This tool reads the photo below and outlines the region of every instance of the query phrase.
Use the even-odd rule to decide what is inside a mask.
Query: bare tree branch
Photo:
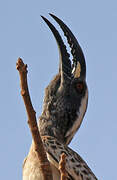
[[[61,155],[61,158],[59,164],[59,168],[61,176],[61,180],[67,180],[67,175],[65,167],[66,163],[66,156],[63,152]]]
[[[36,112],[35,112],[33,107],[31,101],[28,88],[27,77],[27,65],[24,64],[21,58],[18,58],[16,65],[16,68],[19,72],[20,78],[21,94],[23,98],[27,113],[28,118],[28,122],[33,139],[34,143],[35,150],[37,153],[39,161],[40,169],[44,177],[44,180],[52,180],[52,173],[49,161],[48,161],[45,150],[43,146],[43,145],[39,131],[36,119]]]

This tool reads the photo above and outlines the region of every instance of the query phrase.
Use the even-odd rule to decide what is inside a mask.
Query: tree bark
[[[43,179],[46,180],[51,180],[53,179],[52,174],[51,167],[46,155],[45,149],[44,149],[43,145],[39,131],[36,119],[36,112],[35,112],[31,102],[31,99],[29,93],[27,79],[27,65],[24,64],[21,58],[18,58],[16,65],[16,69],[19,71],[20,79],[21,94],[24,101],[25,106],[27,113],[28,119],[28,123],[32,136],[34,144],[34,150],[36,153],[38,157],[40,171],[43,175]]]

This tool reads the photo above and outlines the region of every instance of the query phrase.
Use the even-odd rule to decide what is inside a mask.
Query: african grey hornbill
[[[54,35],[57,42],[60,54],[59,72],[55,77],[50,83],[45,90],[45,94],[42,114],[39,119],[39,129],[48,158],[51,164],[53,176],[53,180],[60,180],[60,173],[58,169],[59,167],[60,155],[65,152],[66,156],[66,162],[67,180],[97,180],[97,179],[84,160],[75,152],[67,146],[80,126],[87,108],[88,96],[88,91],[86,81],[86,68],[85,59],[83,53],[79,44],[74,36],[68,27],[58,18],[51,14],[49,14],[53,17],[63,30],[64,34],[67,38],[69,44],[71,48],[71,53],[73,56],[72,63],[69,58],[70,57],[65,46],[63,41],[59,33],[56,29],[46,18],[42,16],[43,19],[47,24],[51,30]],[[38,159],[36,154],[33,148],[33,143],[30,150],[30,151],[27,157],[24,162],[23,169],[23,180],[43,180],[40,174],[40,170],[38,166]]]
[[[59,24],[63,31],[65,35],[66,36],[71,49],[71,52],[73,56],[72,62],[70,61],[68,52],[60,35],[53,25],[44,17],[42,17],[43,19],[47,24],[53,33],[58,45],[60,55],[59,72],[55,77],[50,83],[45,90],[45,94],[42,114],[39,120],[39,125],[40,131],[42,135],[49,135],[58,138],[59,136],[59,141],[60,141],[65,144],[69,144],[77,130],[78,130],[80,126],[87,108],[88,96],[88,90],[86,82],[86,68],[85,59],[83,53],[79,44],[74,36],[70,30],[60,19],[55,16],[51,14],[50,14],[56,21]]]

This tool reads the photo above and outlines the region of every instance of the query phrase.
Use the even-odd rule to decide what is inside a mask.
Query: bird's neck
[[[61,131],[59,127],[58,129],[57,126],[56,122],[53,121],[53,119],[45,117],[43,115],[39,117],[39,123],[38,121],[40,134],[42,136],[51,136],[55,138],[60,142],[64,144],[65,144],[66,140],[64,137],[64,132]]]

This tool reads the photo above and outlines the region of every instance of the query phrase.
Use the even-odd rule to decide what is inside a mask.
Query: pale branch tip
[[[27,64],[24,64],[22,59],[20,58],[19,57],[16,63],[16,68],[19,72],[23,72],[27,73]]]

